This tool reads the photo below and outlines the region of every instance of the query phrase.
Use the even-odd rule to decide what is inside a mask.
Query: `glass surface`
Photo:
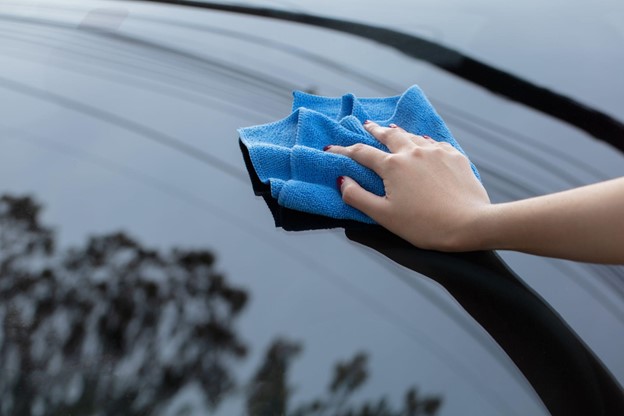
[[[343,414],[368,408],[374,414],[404,414],[409,408],[422,414],[536,415],[549,413],[524,377],[501,348],[439,284],[347,239],[341,230],[288,233],[275,227],[263,201],[253,195],[238,145],[237,128],[277,120],[289,115],[292,89],[337,97],[350,91],[359,96],[395,96],[414,83],[422,87],[480,171],[491,199],[497,202],[533,196],[624,175],[624,155],[578,129],[378,42],[319,27],[243,14],[142,2],[57,0],[45,2],[0,1],[0,374],[0,414],[155,414],[159,415],[318,414]],[[620,120],[624,119],[623,41],[624,7],[619,3],[577,1],[563,7],[528,1],[511,5],[488,1],[447,1],[385,2],[256,1],[248,5],[307,13],[395,29],[438,43],[592,107]],[[518,275],[553,307],[622,384],[624,375],[624,269],[562,261],[504,252],[500,254]]]

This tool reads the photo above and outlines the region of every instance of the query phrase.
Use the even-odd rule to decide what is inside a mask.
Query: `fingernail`
[[[397,128],[398,126],[396,124],[392,123],[388,125],[390,126],[388,127],[393,128]]]
[[[365,120],[363,124],[365,125],[371,123],[371,120]]]
[[[426,135],[423,135],[421,136],[427,139],[433,140],[430,136]]]
[[[332,147],[332,145],[326,145],[323,149],[323,151],[326,151]]]
[[[340,176],[336,179],[337,187],[340,191],[342,186],[342,185],[344,182],[344,177],[342,176]]]

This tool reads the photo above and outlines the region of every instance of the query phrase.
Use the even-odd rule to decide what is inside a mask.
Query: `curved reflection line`
[[[0,14],[0,19],[7,21],[48,27],[119,42],[126,47],[129,45],[138,46],[137,51],[150,50],[162,55],[170,55],[174,53],[176,65],[174,69],[179,70],[183,63],[188,63],[187,69],[196,74],[199,80],[203,79],[202,73],[197,69],[201,66],[201,70],[211,69],[213,75],[217,74],[229,79],[245,83],[250,87],[254,87],[266,93],[270,93],[273,97],[285,101],[290,101],[290,92],[297,86],[285,83],[255,71],[246,71],[233,65],[220,62],[185,51],[152,42],[127,35],[122,35],[112,32],[94,30],[86,28],[78,29],[70,25],[45,19],[35,18],[17,17],[4,14]],[[151,59],[152,66],[165,66],[166,59]],[[131,57],[136,61],[138,57],[149,60],[151,56],[134,53]],[[93,49],[93,45],[89,45],[89,49]],[[151,68],[151,72],[156,72]],[[217,84],[221,86],[226,84]]]
[[[222,172],[231,177],[246,184],[248,183],[247,175],[243,171],[215,156],[187,143],[149,127],[129,119],[106,111],[76,100],[72,99],[0,76],[0,87],[22,94],[58,105],[67,109],[81,113],[127,130],[178,152],[186,155]]]
[[[246,101],[244,106],[234,100],[232,92],[219,88],[226,84],[222,82],[209,85],[201,81],[208,79],[204,74],[190,74],[196,78],[180,77],[181,67],[171,67],[168,72],[159,71],[153,67],[157,65],[145,66],[138,64],[137,55],[132,55],[132,61],[121,61],[111,58],[108,53],[96,54],[91,54],[71,48],[48,43],[44,41],[21,37],[12,31],[9,35],[3,33],[3,38],[57,50],[64,53],[81,57],[79,64],[89,64],[93,61],[101,61],[107,64],[107,69],[114,68],[115,64],[121,67],[117,72],[128,76],[135,75],[127,69],[133,69],[137,72],[144,71],[148,77],[156,81],[166,87],[173,84],[178,84],[177,87],[196,93],[200,93],[197,89],[201,89],[201,94],[216,100],[216,96],[209,94],[208,89],[214,92],[215,90],[231,100],[229,104],[221,99],[217,99],[226,105],[235,106],[237,111],[243,111],[249,113],[272,114],[263,111],[267,105],[261,106],[251,106]],[[92,73],[81,72],[67,65],[52,61],[47,61],[46,64],[63,68],[72,71],[88,75]],[[106,78],[123,84],[123,82],[110,76]],[[102,70],[101,66],[93,62],[96,70]],[[50,37],[37,36],[46,41]],[[72,43],[64,41],[64,46]],[[25,52],[20,50],[22,57]],[[138,75],[134,77],[141,81]],[[259,110],[255,107],[263,107]],[[72,60],[73,65],[77,63]],[[95,49],[90,46],[90,50]],[[36,61],[41,63],[40,59]]]
[[[270,8],[234,5],[205,1],[181,0],[135,0],[150,3],[156,3],[229,12],[288,21],[335,30],[372,40],[396,49],[408,56],[425,61],[474,84],[556,118],[576,127],[624,152],[624,124],[618,120],[589,106],[546,88],[537,85],[504,71],[470,57],[458,51],[414,35],[394,30],[361,23],[309,14],[285,11]]]
[[[606,285],[610,287],[613,292],[624,300],[624,281],[622,277],[624,273],[624,268],[620,266],[611,266],[603,265],[587,264],[586,267],[595,273],[599,275],[606,284]]]
[[[292,89],[297,89],[297,86],[285,82],[279,79],[255,72],[249,71],[236,66],[230,63],[223,63],[213,59],[209,59],[186,51],[135,37],[111,32],[103,32],[106,36],[126,43],[131,44],[147,49],[151,49],[158,52],[173,55],[179,58],[189,59],[204,64],[208,64],[217,69],[221,70],[223,74],[233,78],[237,78],[242,81],[248,82],[252,81],[267,90],[274,89],[277,94],[281,94],[290,99]],[[237,77],[232,76],[237,75]]]
[[[274,50],[312,62],[333,71],[347,76],[351,79],[357,79],[363,82],[364,85],[374,88],[385,94],[390,94],[394,95],[401,92],[403,88],[396,86],[392,86],[388,84],[357,70],[357,69],[341,63],[337,61],[294,45],[257,35],[252,35],[242,32],[229,29],[201,24],[186,22],[181,23],[173,20],[158,18],[137,14],[132,17],[142,21],[153,23],[163,24],[181,29],[211,33],[257,45]]]
[[[487,183],[487,178],[488,176],[506,184],[511,189],[515,189],[521,191],[518,193],[512,193],[507,190],[503,192],[513,200],[530,197],[536,195],[536,188],[531,186],[534,184],[530,184],[517,177],[513,177],[506,172],[502,172],[488,162],[477,158],[473,158],[475,163],[479,167],[479,171],[483,173],[486,178],[484,179]]]
[[[594,166],[589,164],[582,159],[563,153],[559,147],[551,146],[547,142],[538,140],[531,136],[528,136],[495,123],[489,120],[469,113],[459,108],[435,99],[430,100],[444,112],[458,118],[462,118],[467,122],[484,130],[488,129],[497,134],[499,139],[502,138],[508,143],[516,144],[521,143],[530,143],[529,149],[535,148],[549,154],[550,157],[559,159],[568,163],[576,169],[579,169],[599,180],[604,180],[611,177],[606,173],[602,172]],[[538,164],[533,157],[531,160]],[[540,166],[545,167],[542,161]],[[504,148],[501,143],[499,148]],[[498,144],[494,140],[492,144]],[[553,163],[546,163],[547,166]],[[529,151],[525,150],[526,154]]]
[[[402,89],[398,87],[389,87],[387,83],[380,82],[376,79],[338,62],[327,58],[323,56],[289,44],[255,35],[248,35],[244,32],[239,32],[232,30],[188,22],[178,22],[173,20],[157,18],[150,16],[138,14],[133,12],[132,17],[134,19],[153,23],[164,24],[180,28],[212,33],[260,45],[267,48],[281,51],[293,56],[296,56],[316,63],[336,71],[347,75],[352,78],[356,78],[365,81],[366,85],[375,87],[382,92],[386,93],[390,91],[393,94]],[[83,13],[89,9],[46,4],[48,5],[37,4],[37,8],[77,12]],[[32,4],[17,3],[5,1],[5,4],[10,4],[14,6],[27,7],[32,7]]]
[[[137,46],[141,49],[156,51],[161,54],[172,55],[178,60],[184,60],[211,67],[214,71],[246,83],[251,83],[267,91],[272,91],[276,94],[290,99],[291,90],[298,88],[277,78],[228,63],[221,62],[213,58],[209,58],[178,48],[170,47],[160,43],[156,43],[148,40],[111,31],[90,29],[86,27],[78,27],[47,19],[0,14],[0,19],[22,23],[48,26],[71,31],[75,33],[81,33],[103,38],[115,40],[127,45]],[[177,66],[180,61],[176,61]]]
[[[498,147],[525,160],[530,162],[568,184],[574,186],[578,186],[586,184],[583,180],[563,169],[559,168],[557,164],[552,162],[541,156],[529,152],[526,147],[521,146],[517,142],[509,141],[504,145],[497,139],[497,135],[482,127],[460,119],[453,114],[447,114],[445,118],[452,123],[460,127],[464,130],[484,140],[488,140],[488,144],[500,145]],[[548,157],[553,157],[549,153]]]
[[[403,334],[414,340],[432,355],[436,357],[454,373],[465,380],[478,380],[480,376],[455,357],[442,345],[433,340],[428,334],[411,325],[411,322],[359,288],[344,277],[322,263],[296,249],[294,245],[282,243],[276,239],[267,237],[267,233],[245,218],[236,216],[184,190],[135,169],[93,154],[47,139],[40,139],[17,129],[8,127],[0,122],[0,127],[32,145],[38,146],[84,162],[85,161],[158,190],[177,199],[182,200],[200,209],[205,210],[228,222],[236,228],[264,243],[269,243],[281,254],[287,253],[305,266],[317,271],[318,275],[369,309],[387,322],[400,329]],[[470,386],[490,404],[504,414],[518,414],[493,391],[480,383],[470,383]]]
[[[566,270],[565,275],[571,277],[576,284],[588,293],[602,306],[611,313],[614,318],[622,324],[624,325],[624,310],[614,302],[610,298],[600,291],[591,283],[594,280],[592,276],[588,281],[587,276],[581,275],[578,270],[567,263],[562,261],[559,261],[550,263],[561,270]],[[596,266],[588,267],[590,271],[595,272]]]
[[[275,116],[278,112],[271,112],[263,106],[254,106],[244,105],[235,101],[225,101],[205,91],[200,91],[196,88],[192,88],[192,82],[188,82],[188,86],[179,85],[175,87],[170,86],[176,83],[180,84],[185,80],[172,76],[169,80],[159,79],[157,75],[169,75],[165,73],[154,73],[148,78],[123,69],[114,69],[113,64],[105,67],[98,65],[90,65],[89,71],[78,69],[76,61],[65,64],[60,61],[45,63],[49,65],[82,75],[91,76],[110,81],[123,85],[140,89],[150,92],[158,92],[170,97],[177,98],[198,105],[204,106],[219,112],[238,111],[247,113],[251,115],[262,115],[263,119],[269,116]],[[28,55],[23,49],[9,52],[4,48],[3,55],[12,57],[12,58],[35,63],[41,63],[41,56],[37,54]],[[71,54],[81,54],[72,50],[59,48],[55,46],[36,41],[20,39],[12,34],[8,35],[3,33],[2,38],[21,42],[59,49]],[[111,71],[122,76],[114,76],[106,71]],[[78,64],[83,65],[89,61],[81,60]],[[94,58],[96,56],[84,55],[85,57]],[[133,78],[127,81],[123,76]],[[115,63],[109,59],[107,63]]]

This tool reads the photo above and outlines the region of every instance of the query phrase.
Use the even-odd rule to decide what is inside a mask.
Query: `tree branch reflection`
[[[122,231],[90,237],[86,244],[63,251],[56,248],[55,231],[40,222],[41,207],[31,196],[0,196],[0,375],[0,415],[140,415],[161,414],[170,402],[190,385],[199,386],[205,403],[203,414],[212,412],[227,398],[244,391],[247,414],[308,416],[328,414],[344,416],[369,415],[435,415],[442,402],[438,396],[419,396],[415,388],[407,389],[403,408],[396,409],[384,398],[354,404],[353,394],[361,388],[369,378],[367,353],[359,352],[352,359],[337,363],[327,391],[308,403],[290,405],[293,389],[288,382],[289,367],[304,348],[300,343],[280,338],[273,340],[253,377],[248,382],[239,382],[234,375],[237,366],[247,355],[249,348],[237,330],[237,322],[247,305],[250,293],[229,281],[215,266],[215,256],[211,251],[175,248],[161,252],[145,246]]]

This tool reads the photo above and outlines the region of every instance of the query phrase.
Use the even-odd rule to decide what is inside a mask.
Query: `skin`
[[[624,264],[624,177],[557,193],[506,203],[492,204],[485,189],[472,173],[468,159],[448,143],[437,142],[426,136],[413,135],[396,126],[382,127],[372,122],[365,122],[365,129],[389,148],[390,154],[360,143],[349,147],[329,146],[326,151],[347,156],[374,171],[383,179],[386,195],[380,197],[365,190],[351,178],[339,177],[338,182],[344,201],[368,215],[384,227],[420,248],[452,252],[461,251],[503,249],[589,262]]]

